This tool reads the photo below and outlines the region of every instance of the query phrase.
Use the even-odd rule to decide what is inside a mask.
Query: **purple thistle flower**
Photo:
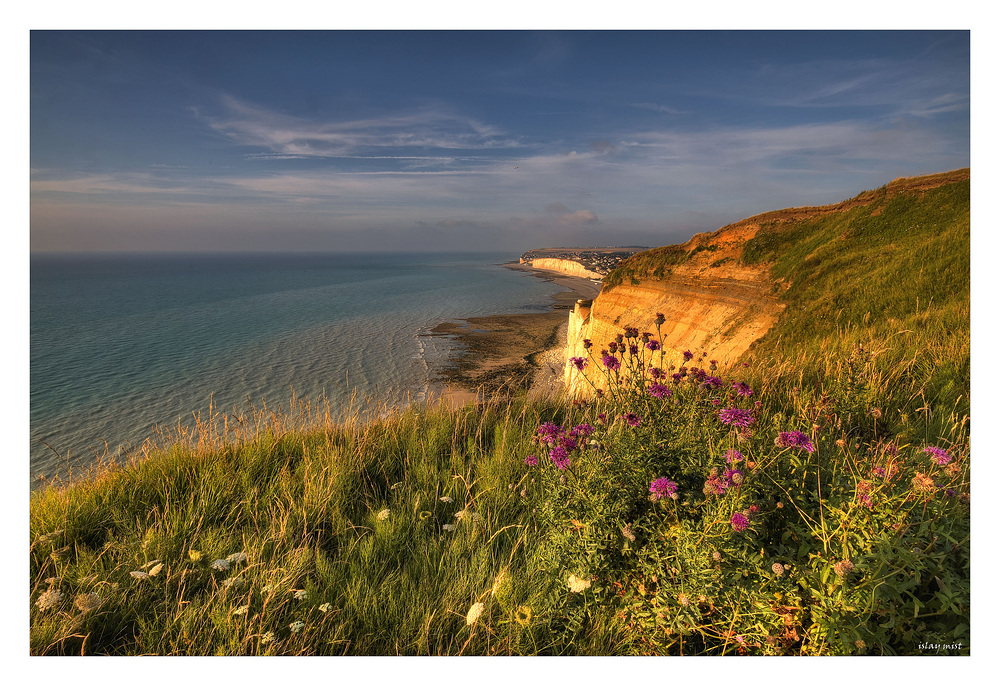
[[[733,388],[739,396],[747,397],[753,394],[753,391],[745,383],[741,382],[733,383]]]
[[[743,461],[744,457],[740,451],[734,449],[729,449],[725,454],[725,459],[727,464],[732,463]]]
[[[658,500],[664,497],[671,497],[675,496],[677,489],[677,484],[665,477],[660,477],[651,482],[650,491],[654,500]]]
[[[541,440],[551,446],[555,444],[564,431],[563,427],[547,421],[538,428],[537,433]]]
[[[658,380],[665,377],[665,374],[661,368],[652,367],[649,371],[651,375],[654,380]]]
[[[627,425],[634,427],[641,425],[642,421],[642,417],[634,413],[626,413],[628,414],[622,415],[622,419],[624,419]]]
[[[646,348],[652,351],[656,351],[661,349],[660,343],[656,340],[649,340],[646,344]]]
[[[529,455],[524,461],[525,464],[529,466],[536,466],[538,462],[538,459],[536,455]]]
[[[720,378],[713,376],[705,376],[704,383],[707,388],[716,388],[721,387],[723,382]]]
[[[550,459],[557,468],[564,471],[569,465],[569,458],[567,450],[562,445],[557,445],[551,449],[549,455]]]
[[[653,384],[649,387],[648,391],[651,396],[663,399],[671,396],[672,392],[670,388],[661,384]]]
[[[684,360],[687,361],[691,360],[694,356],[689,350],[687,350],[683,352],[683,354]]]
[[[857,500],[865,507],[871,509],[873,506],[873,502],[869,494],[863,492],[857,494]]]
[[[638,355],[639,350],[639,346],[636,344],[630,344],[629,347],[629,351],[630,355],[634,356]]]
[[[657,312],[656,314],[655,323],[658,327],[665,323],[665,317],[663,313]]]
[[[582,357],[571,357],[570,361],[576,369],[582,371],[587,364],[587,360]]]
[[[582,435],[583,437],[587,437],[591,435],[596,429],[591,425],[585,423],[574,426],[572,430],[570,431],[570,435],[576,436],[577,435]]]
[[[549,435],[558,433],[561,431],[562,427],[552,422],[546,422],[538,427],[537,433],[541,435]]]
[[[607,419],[607,414],[602,412],[603,413],[598,413],[597,418],[598,422],[601,424],[605,424]]]
[[[719,416],[720,421],[731,426],[744,428],[750,426],[756,422],[750,411],[745,409],[729,407],[720,411]]]
[[[814,452],[814,448],[813,444],[807,435],[799,431],[793,431],[789,432],[780,432],[774,444],[779,447],[795,447],[803,449],[810,453]]]
[[[937,465],[942,466],[949,464],[952,459],[950,455],[945,450],[938,447],[928,446],[923,449],[923,452],[932,456],[933,456],[934,461]]]
[[[609,354],[604,356],[602,361],[606,368],[610,370],[618,370],[620,367],[620,361],[614,356]]]
[[[746,530],[749,526],[749,519],[743,514],[738,512],[731,515],[730,523],[734,531],[739,532]]]
[[[583,344],[584,349],[588,349],[592,347],[592,341],[589,339],[584,339]]]

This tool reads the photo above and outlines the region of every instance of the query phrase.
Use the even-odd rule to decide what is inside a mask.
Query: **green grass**
[[[655,352],[621,353],[623,383],[587,403],[514,399],[455,409],[423,407],[332,416],[327,408],[299,407],[284,413],[256,409],[239,417],[212,414],[165,449],[123,466],[104,465],[73,485],[51,485],[30,496],[31,654],[358,655],[916,654],[920,641],[969,645],[969,183],[958,182],[917,194],[868,192],[864,203],[841,212],[764,227],[744,249],[743,262],[769,265],[787,309],[779,322],[732,370],[710,369],[711,350],[689,361],[660,359]],[[569,449],[570,468],[557,470],[536,430],[549,421],[564,432],[586,422],[593,434]],[[666,401],[650,396],[647,367],[687,373]],[[642,278],[687,258],[673,246],[643,257]],[[742,480],[715,494],[730,449],[743,452]],[[718,419],[723,407],[743,407],[756,421],[738,432]],[[650,482],[663,476],[677,483],[679,498],[650,501]],[[812,453],[774,441],[787,431],[803,431],[815,445]],[[933,464],[923,447],[947,449],[951,464]],[[750,528],[736,532],[729,520],[737,512],[749,513]],[[735,396],[733,381],[746,381],[754,395]],[[571,574],[591,583],[576,593],[568,582]],[[472,625],[465,618],[478,602],[483,612]],[[643,419],[634,428],[620,418],[630,412]],[[245,555],[216,570],[212,564],[235,554]],[[697,380],[724,374],[719,388]],[[96,608],[74,602],[96,593]]]
[[[476,600],[490,599],[490,615],[511,625],[522,588],[491,594],[495,580],[505,569],[512,580],[525,563],[524,501],[509,485],[521,477],[511,456],[522,451],[535,426],[560,411],[545,405],[516,402],[453,410],[413,409],[375,422],[339,421],[312,428],[282,430],[281,419],[244,418],[254,431],[196,445],[179,444],[164,453],[122,469],[108,469],[69,488],[50,488],[31,496],[32,586],[43,591],[50,577],[65,596],[59,612],[33,610],[32,653],[165,654],[453,654],[463,652],[503,652],[527,639],[521,631],[470,632],[465,626],[465,614]],[[103,597],[100,609],[81,613],[69,603],[75,595],[95,592]],[[243,551],[248,559],[226,571],[212,570],[211,561]],[[165,565],[156,576],[137,580],[130,574],[154,559]],[[295,620],[306,624],[298,633],[288,628]],[[305,590],[307,598],[297,601],[295,591]],[[222,584],[235,577],[237,586]],[[191,550],[203,555],[192,561]]]

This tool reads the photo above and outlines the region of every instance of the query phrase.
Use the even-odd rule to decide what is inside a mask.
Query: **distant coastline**
[[[500,265],[511,270],[524,272],[567,289],[555,294],[548,310],[525,313],[464,318],[442,322],[431,331],[432,335],[448,337],[458,343],[459,353],[437,371],[436,388],[432,396],[436,400],[458,405],[492,394],[506,394],[526,389],[532,394],[553,394],[561,391],[568,317],[578,300],[591,300],[599,295],[602,284],[589,278],[575,276],[518,262],[508,262]]]
[[[589,278],[572,275],[558,270],[532,266],[531,264],[514,262],[501,265],[512,270],[529,272],[535,276],[554,283],[567,289],[575,295],[567,306],[565,302],[568,298],[560,298],[561,293],[554,297],[558,300],[552,306],[556,309],[571,308],[576,299],[593,299],[601,292],[602,284]]]

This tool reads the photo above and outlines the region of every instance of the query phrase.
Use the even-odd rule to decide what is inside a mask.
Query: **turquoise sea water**
[[[561,287],[500,265],[518,256],[505,254],[350,254],[346,255],[32,256],[30,268],[30,389],[31,475],[54,476],[67,461],[85,465],[94,453],[140,443],[158,426],[174,427],[213,405],[224,411],[253,405],[288,406],[291,397],[328,400],[334,408],[353,392],[395,403],[426,398],[433,367],[446,361],[454,349],[450,340],[426,335],[439,322],[474,316],[547,309]]]

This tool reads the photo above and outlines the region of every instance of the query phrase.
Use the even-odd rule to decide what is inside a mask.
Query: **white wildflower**
[[[456,527],[455,525],[447,524],[443,524],[442,527],[445,531],[453,531],[457,528]]]
[[[101,597],[96,593],[90,593],[88,594],[81,594],[76,597],[75,602],[76,607],[83,612],[87,612],[98,608],[101,604]]]
[[[482,614],[486,606],[482,602],[478,602],[473,604],[467,613],[466,620],[467,625],[473,625],[479,618]]]
[[[46,579],[45,578],[45,583],[51,586],[59,582],[59,577],[50,577]]]
[[[568,579],[568,585],[571,592],[578,593],[582,592],[591,587],[591,580],[578,577],[574,574],[571,574]]]
[[[248,558],[244,552],[237,552],[227,556],[226,560],[231,563],[237,563],[245,561]]]
[[[330,603],[324,603],[318,607],[319,610],[324,613],[328,612],[331,608],[332,607]]]
[[[132,577],[140,580],[149,579],[149,574],[143,571],[131,571],[130,574]]]
[[[227,571],[230,567],[230,562],[225,559],[216,559],[211,563],[211,568],[220,571]]]
[[[139,569],[145,570],[155,565],[159,564],[162,561],[158,559],[147,562]]]
[[[467,515],[467,510],[463,509],[455,513],[454,516],[456,519],[461,520]]]
[[[390,509],[382,509],[376,516],[378,521],[383,521],[389,517],[390,513]]]
[[[267,644],[275,640],[275,633],[269,631],[261,636],[261,644]]]
[[[300,621],[301,620],[296,620],[289,625],[290,630],[294,633],[300,632],[305,626],[304,622]]]
[[[151,577],[155,576],[163,569],[163,563],[157,564],[149,570],[148,575]]]
[[[233,610],[232,614],[237,616],[246,614],[249,609],[249,605],[245,605],[237,608]]]
[[[308,598],[308,594],[306,590],[297,590],[294,595],[295,599],[300,600],[304,600]]]
[[[444,496],[439,498],[440,501],[446,503],[452,503],[454,499],[448,496]]]
[[[223,581],[222,585],[226,588],[238,588],[243,585],[244,581],[241,577],[233,577]]]
[[[35,604],[43,611],[55,607],[61,600],[63,596],[62,592],[56,589],[50,588],[40,595]]]

